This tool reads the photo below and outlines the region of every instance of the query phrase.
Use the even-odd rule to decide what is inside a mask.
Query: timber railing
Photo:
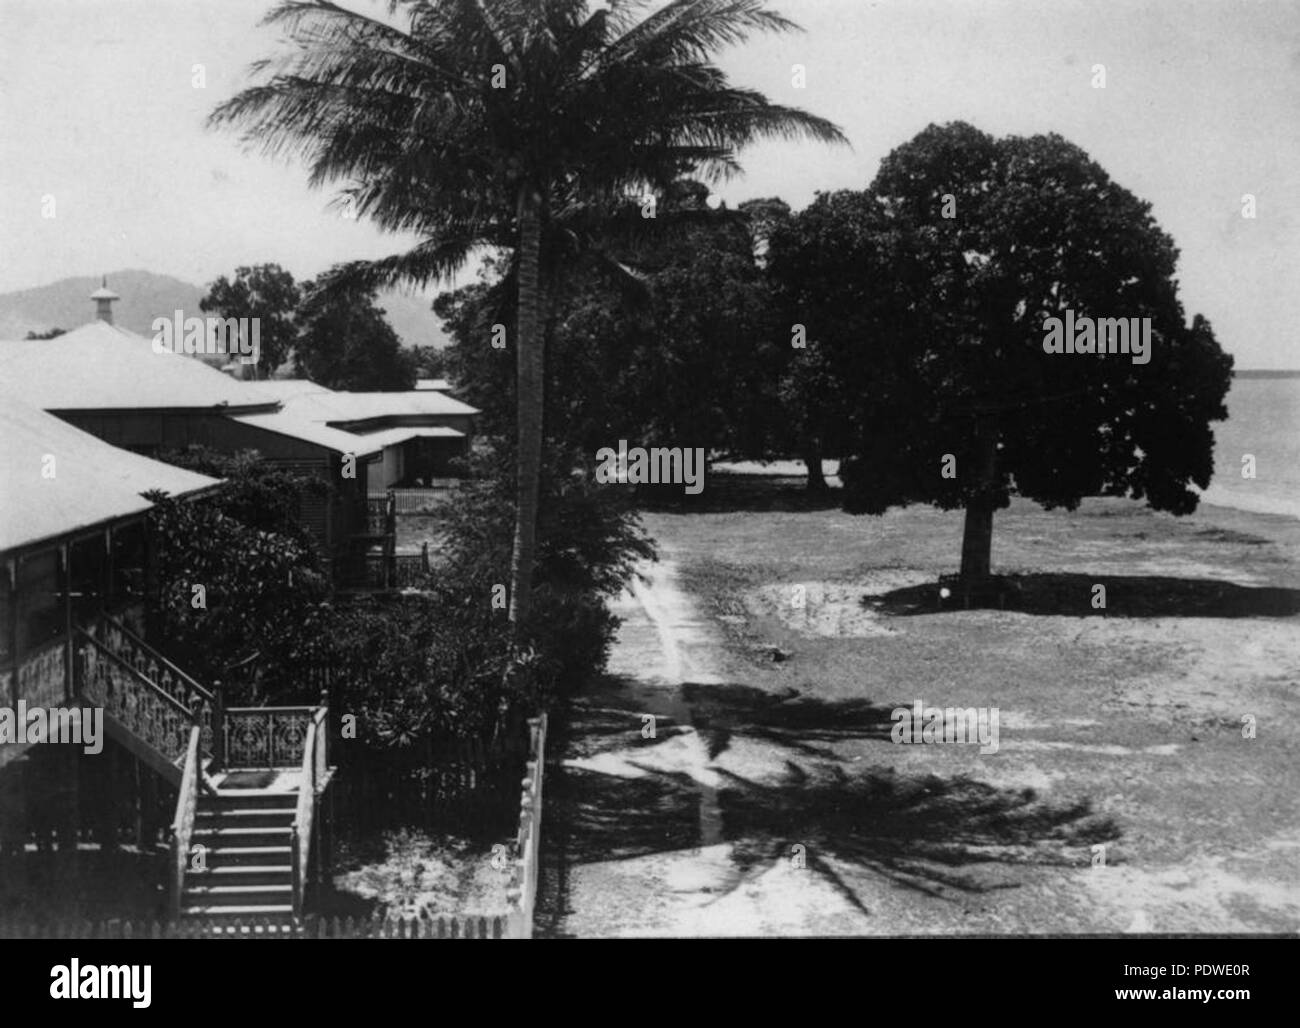
[[[296,814],[291,833],[291,852],[293,875],[293,908],[295,917],[302,917],[307,883],[309,879],[312,846],[315,830],[315,812],[318,797],[325,786],[328,772],[327,738],[328,709],[323,703],[313,711],[303,746],[301,774]]]
[[[394,513],[400,515],[431,513],[460,485],[460,479],[435,479],[434,487],[394,489],[383,493],[370,493],[368,499],[371,504],[383,503],[390,495],[393,499]]]
[[[180,785],[175,817],[171,829],[169,863],[169,916],[174,920],[179,917],[186,870],[197,807],[200,782],[202,778],[200,744],[201,733],[198,724],[191,727],[184,768]]]

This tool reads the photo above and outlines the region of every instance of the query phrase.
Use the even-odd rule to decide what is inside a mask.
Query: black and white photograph
[[[267,1010],[330,1009],[319,984],[344,967],[427,976],[435,940],[707,940],[868,940],[878,979],[928,961],[977,981],[993,940],[1052,962],[1054,1003],[1249,1007],[1285,986],[1257,960],[1300,940],[1300,601],[1300,4],[1284,0],[0,0],[0,954],[26,947],[33,1000],[94,999],[179,1015],[217,978],[284,992]],[[463,983],[448,969],[441,988],[508,1003],[512,989]],[[216,948],[212,940],[316,944]],[[1094,939],[1086,967],[1064,956]]]

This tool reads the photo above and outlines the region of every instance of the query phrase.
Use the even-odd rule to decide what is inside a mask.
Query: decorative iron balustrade
[[[83,635],[85,642],[80,648],[79,692],[171,762],[176,763],[184,757],[195,718],[179,702],[158,688],[133,667],[87,635]]]
[[[303,760],[305,743],[313,714],[312,707],[270,707],[266,708],[227,708],[224,718],[225,745],[224,754],[227,767],[251,769],[300,767]]]
[[[17,669],[18,696],[32,706],[57,706],[63,703],[69,694],[66,667],[66,637],[47,644],[36,652],[25,657]],[[7,693],[4,702],[9,702]]]
[[[212,753],[213,733],[212,725],[214,701],[213,694],[116,621],[104,617],[91,627],[91,634],[100,645],[184,708],[192,712],[202,731],[201,742],[202,752]]]

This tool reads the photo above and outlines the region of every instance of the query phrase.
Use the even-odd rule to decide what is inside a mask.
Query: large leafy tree
[[[843,139],[833,124],[731,84],[709,56],[757,31],[792,29],[793,24],[755,0],[673,0],[647,15],[639,0],[614,0],[608,9],[592,9],[585,0],[392,0],[386,20],[316,1],[283,3],[266,18],[294,43],[282,56],[257,65],[266,78],[215,110],[215,123],[240,125],[249,143],[269,153],[294,152],[308,161],[313,185],[348,185],[347,201],[386,230],[417,232],[423,239],[412,251],[356,269],[373,283],[445,279],[484,244],[507,248],[516,256],[517,511],[511,569],[510,618],[516,629],[527,621],[534,559],[542,444],[544,295],[543,240],[576,207],[661,188],[689,170],[710,180],[737,171],[737,149],[759,137],[804,135],[828,141]]]
[[[207,293],[200,301],[200,310],[227,318],[259,318],[259,353],[256,368],[257,377],[266,378],[290,356],[297,333],[293,317],[301,299],[301,292],[292,275],[276,263],[237,267],[233,281],[222,275],[210,285]]]
[[[365,287],[336,283],[327,275],[318,281],[307,283],[303,290],[303,300],[297,315],[299,334],[295,347],[295,366],[298,374],[331,389],[355,391],[399,391],[414,388],[416,376],[414,358],[401,347],[400,339],[385,318],[385,312],[375,305],[374,293]]]
[[[1177,295],[1175,246],[1143,202],[1110,179],[1082,150],[1056,135],[995,139],[964,123],[930,127],[887,157],[869,191],[822,195],[775,239],[773,265],[819,353],[835,370],[850,455],[841,468],[847,509],[879,514],[892,505],[925,502],[966,512],[961,571],[968,582],[989,576],[993,515],[1015,492],[1050,508],[1072,509],[1088,495],[1128,495],[1175,514],[1190,513],[1213,470],[1211,421],[1222,419],[1232,363],[1200,314],[1188,323]],[[1045,353],[1046,327],[1068,310],[1077,318],[1150,318],[1150,362],[1137,364],[1130,354]]]
[[[579,260],[565,264],[554,282],[546,331],[545,423],[547,437],[577,446],[589,461],[598,449],[626,438],[633,445],[689,446],[750,456],[766,456],[769,432],[777,424],[775,386],[782,356],[768,332],[767,283],[755,255],[754,227],[746,213],[707,206],[708,189],[699,182],[677,182],[658,206],[656,232],[629,234],[618,220],[596,235],[600,253],[613,260]],[[434,304],[454,342],[449,354],[452,373],[468,401],[480,409],[484,429],[501,433],[513,422],[514,398],[506,351],[485,352],[481,342],[490,325],[510,316],[509,279],[498,277],[441,296]]]

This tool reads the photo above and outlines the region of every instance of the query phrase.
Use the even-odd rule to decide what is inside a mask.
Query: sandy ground
[[[841,513],[653,515],[647,521],[666,559],[616,605],[624,619],[607,681],[576,702],[561,759],[550,771],[539,934],[570,936],[1037,933],[1300,933],[1300,747],[1291,728],[1300,720],[1300,622],[1293,583],[1300,536],[1293,525],[1210,508],[1181,521],[1100,503],[1071,517],[1015,509],[1003,519],[999,566],[1087,569],[1026,585],[1025,610],[941,610],[934,569],[912,540],[931,531],[925,514],[903,521],[851,519]],[[961,745],[903,746],[890,740],[890,711],[920,699],[927,704],[999,709],[999,752]],[[1110,582],[1112,616],[1088,616],[1087,583]],[[642,738],[644,714],[657,715],[655,739]],[[1243,718],[1254,719],[1256,738],[1243,738]]]
[[[858,933],[870,930],[864,913],[830,881],[799,866],[795,856],[773,858],[742,872],[745,860],[725,834],[719,799],[730,766],[740,762],[746,775],[782,774],[780,753],[729,753],[726,760],[711,757],[709,739],[692,724],[692,710],[683,686],[720,684],[722,680],[709,669],[722,643],[678,585],[671,560],[644,569],[649,581],[639,582],[614,605],[623,622],[604,687],[576,704],[571,743],[558,775],[548,780],[551,815],[585,836],[560,843],[570,856],[572,844],[613,848],[609,858],[547,866],[565,877],[567,913],[543,912],[540,934],[590,936],[784,935],[835,932]],[[640,809],[626,809],[627,833],[621,832],[618,810],[591,810],[640,793]],[[654,739],[646,738],[645,714],[654,716]],[[691,839],[692,845],[674,849],[673,838]],[[661,817],[669,824],[661,834],[653,826]],[[670,845],[656,845],[655,835]],[[569,824],[570,813],[581,823]]]

